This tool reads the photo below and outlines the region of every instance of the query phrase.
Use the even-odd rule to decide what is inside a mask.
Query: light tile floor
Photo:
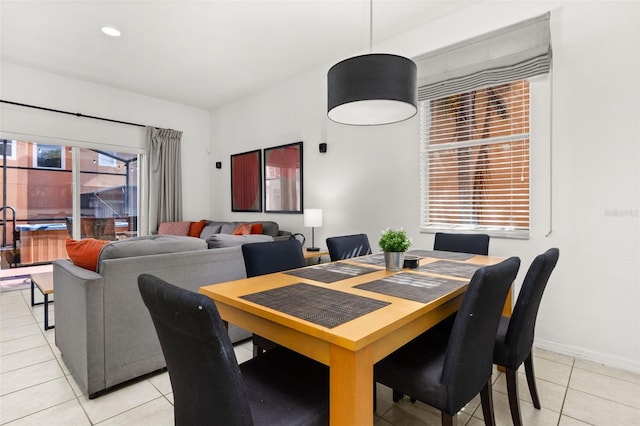
[[[92,400],[82,395],[61,359],[54,342],[55,329],[43,331],[43,305],[30,307],[29,290],[0,292],[0,425],[173,425],[172,391],[167,372],[158,374],[132,383]],[[538,389],[543,409],[534,409],[529,396],[524,376],[521,372],[519,380],[522,416],[525,425],[550,425],[573,426],[596,425],[640,425],[640,375],[605,367],[601,365],[537,349],[534,354]],[[391,401],[391,389],[378,385],[378,398],[374,424],[382,426],[440,425],[440,417],[437,411],[420,402],[413,404],[406,398],[396,404]],[[495,371],[494,402],[498,425],[511,425],[504,375]],[[458,416],[458,423],[474,426],[484,424],[477,396]],[[239,363],[251,357],[251,343],[245,343],[235,347]],[[55,305],[50,306],[53,323]]]

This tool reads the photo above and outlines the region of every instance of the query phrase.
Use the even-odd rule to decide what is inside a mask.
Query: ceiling
[[[95,0],[73,1],[66,0],[24,1],[0,0],[0,59],[87,81],[209,110],[228,102],[310,70],[333,63],[369,48],[370,0],[269,0],[133,1]],[[376,0],[373,4],[374,52],[376,41],[385,40],[473,4],[478,1],[426,0]],[[118,38],[110,38],[99,29],[107,25],[117,27],[123,34]]]

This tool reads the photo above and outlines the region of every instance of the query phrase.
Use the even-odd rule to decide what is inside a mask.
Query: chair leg
[[[442,426],[456,426],[457,424],[457,415],[452,416],[446,413],[441,411],[441,418]]]
[[[492,391],[491,376],[483,388],[480,393],[481,399],[482,409],[484,418],[484,422],[486,426],[495,426],[496,424],[494,411],[493,406]]]
[[[522,426],[522,421],[520,411],[519,400],[518,395],[517,374],[518,376],[517,370],[507,368],[505,372],[506,376],[508,397],[510,410],[512,419],[514,426]]]
[[[254,343],[253,348],[253,357],[256,357],[264,353],[265,352],[264,349]]]
[[[374,413],[377,409],[377,384],[374,380],[373,387],[373,405]]]
[[[524,361],[526,377],[533,404],[536,409],[540,409],[541,407],[537,390],[532,357],[532,353],[529,353],[528,357]]]

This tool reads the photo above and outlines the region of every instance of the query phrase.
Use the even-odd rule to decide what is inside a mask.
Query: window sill
[[[528,229],[512,229],[496,228],[476,226],[475,227],[461,226],[428,226],[420,229],[420,233],[428,233],[433,234],[437,232],[468,234],[486,234],[493,238],[515,239],[528,240],[530,236]]]

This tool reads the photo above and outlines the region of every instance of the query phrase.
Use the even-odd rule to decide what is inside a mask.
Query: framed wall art
[[[234,212],[262,212],[261,151],[255,150],[253,151],[231,155],[231,210]]]
[[[302,214],[303,208],[303,142],[293,143],[264,149],[265,207],[265,212],[290,213],[297,213]]]

